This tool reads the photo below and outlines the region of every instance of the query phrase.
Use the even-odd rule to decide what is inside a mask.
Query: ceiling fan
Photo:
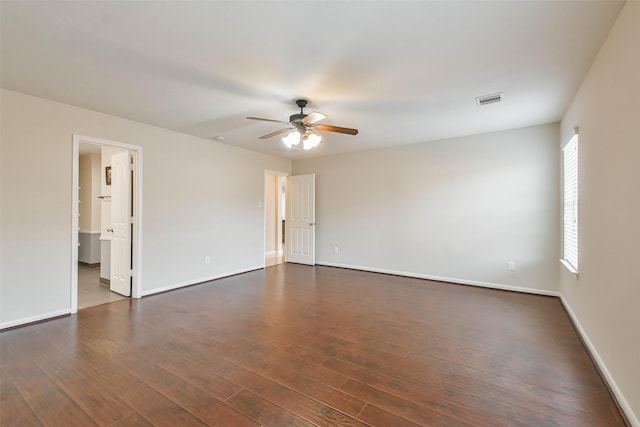
[[[254,117],[247,117],[247,119],[289,124],[289,127],[275,131],[259,137],[261,139],[267,139],[285,133],[290,133],[282,140],[289,148],[302,142],[304,149],[309,149],[314,147],[320,143],[321,137],[313,133],[313,129],[323,131],[335,132],[352,135],[358,135],[357,129],[321,124],[317,123],[327,117],[323,113],[313,112],[307,115],[303,110],[307,105],[308,101],[304,99],[297,99],[296,104],[300,109],[300,113],[291,115],[287,121]]]

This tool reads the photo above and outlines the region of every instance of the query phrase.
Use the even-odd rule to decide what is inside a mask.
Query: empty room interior
[[[0,426],[89,426],[220,425],[231,426],[640,426],[640,281],[634,269],[640,262],[640,141],[636,127],[640,113],[640,2],[635,0],[551,1],[101,1],[0,1]]]

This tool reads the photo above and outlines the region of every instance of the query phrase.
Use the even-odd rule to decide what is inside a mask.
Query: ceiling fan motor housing
[[[296,104],[300,109],[300,113],[291,115],[289,119],[290,123],[295,125],[297,124],[301,124],[302,119],[304,119],[308,115],[303,113],[303,109],[307,106],[308,102],[307,100],[303,99],[298,99],[297,101],[296,99]]]
[[[298,114],[294,114],[290,116],[289,120],[291,124],[301,123],[301,120],[306,117],[307,117],[307,114],[300,113]]]

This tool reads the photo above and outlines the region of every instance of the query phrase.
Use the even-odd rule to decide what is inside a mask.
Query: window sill
[[[559,261],[563,264],[572,275],[577,279],[578,279],[578,272],[569,262],[564,259],[560,259]]]

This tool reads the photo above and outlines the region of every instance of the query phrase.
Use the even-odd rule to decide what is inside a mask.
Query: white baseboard
[[[415,278],[444,282],[482,287],[503,290],[549,296],[559,297],[560,293],[556,291],[545,290],[541,289],[494,283],[475,281],[465,279],[437,276],[408,272],[351,265],[317,261],[316,264],[326,266],[343,268],[380,273]]]
[[[153,290],[142,291],[141,295],[142,297],[165,292],[177,289],[184,287],[193,285],[218,279],[231,276],[248,272],[264,268],[264,264],[261,265],[247,268],[215,275],[203,277],[158,288],[152,289]]]
[[[0,330],[28,324],[31,323],[42,321],[57,317],[72,314],[69,308],[65,309],[34,316],[19,319],[3,323],[0,324]]]
[[[560,299],[565,309],[571,318],[580,336],[605,379],[610,389],[627,418],[633,427],[640,427],[640,421],[638,417],[634,412],[622,393],[613,377],[583,328],[577,317],[564,297],[560,294]]]

